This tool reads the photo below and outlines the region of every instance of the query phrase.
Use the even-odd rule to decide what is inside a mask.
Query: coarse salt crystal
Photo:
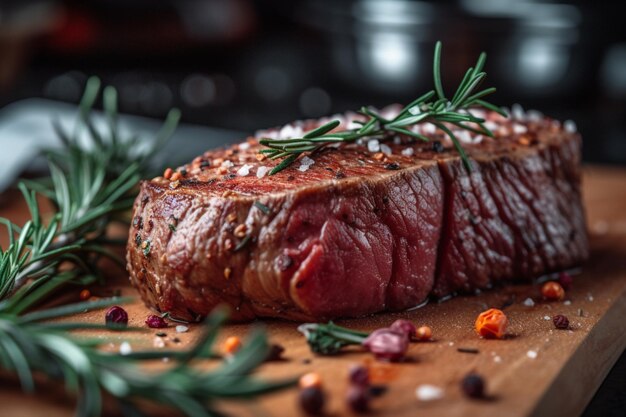
[[[229,168],[233,166],[234,165],[232,161],[228,160],[226,160],[222,162],[221,166],[227,168]]]
[[[562,304],[567,305],[568,305],[568,306],[572,304],[571,300],[567,300]]]
[[[401,144],[402,141],[400,137],[399,136],[395,136],[393,140],[393,143],[397,145]]]
[[[176,332],[179,333],[184,333],[188,331],[190,329],[186,326],[182,325],[177,325],[175,328]]]
[[[241,150],[246,150],[250,148],[250,144],[247,142],[243,142],[238,145],[238,148]]]
[[[534,110],[528,110],[527,115],[528,120],[532,122],[536,122],[540,121],[543,117],[543,115],[540,111]]]
[[[566,132],[570,133],[574,133],[577,132],[577,127],[575,122],[571,120],[566,120],[563,125]]]
[[[305,164],[298,166],[298,170],[301,172],[305,172],[308,171],[309,167],[309,165],[303,165]]]
[[[270,169],[270,168],[265,166],[261,166],[257,168],[257,170],[256,174],[257,178],[261,178],[265,176]]]
[[[430,123],[427,123],[422,126],[422,131],[426,134],[434,134],[436,131],[436,126]]]
[[[380,149],[384,154],[389,156],[390,155],[392,154],[392,150],[391,149],[388,145],[384,144],[380,144]]]
[[[502,358],[499,356],[495,356],[494,358],[494,362],[499,363],[503,362],[502,361]]]
[[[489,130],[492,131],[496,130],[499,126],[498,124],[490,120],[488,120],[484,122],[484,126]]]
[[[240,176],[247,176],[250,172],[250,168],[252,168],[252,165],[246,164],[245,164],[237,171],[237,175]]]
[[[536,304],[535,303],[531,298],[526,298],[523,303],[523,305],[530,307],[532,307]]]
[[[519,104],[515,103],[517,104],[513,104],[511,111],[513,118],[519,120],[523,120],[525,119],[525,115],[523,107]]]
[[[302,136],[303,132],[303,129],[299,126],[286,125],[280,130],[279,135],[279,139],[289,139]]]
[[[533,359],[537,358],[538,352],[534,350],[528,350],[526,354],[528,358]]]
[[[132,353],[132,349],[131,345],[127,342],[122,342],[119,348],[119,351],[121,355],[127,355],[131,353]]]
[[[165,345],[165,341],[160,337],[155,337],[153,341],[153,346],[156,348],[163,348]]]
[[[470,143],[472,142],[472,138],[470,132],[466,130],[460,130],[454,132],[455,136],[462,142],[466,143]]]
[[[372,152],[376,152],[380,151],[380,144],[378,140],[374,139],[369,141],[368,140],[367,145],[368,151]]]
[[[513,133],[518,134],[522,134],[527,132],[527,127],[523,125],[519,124],[513,124]]]
[[[444,391],[439,387],[433,385],[427,384],[423,384],[418,386],[416,390],[416,397],[421,401],[431,401],[441,399],[444,395]]]
[[[414,149],[412,148],[406,148],[401,151],[402,155],[407,156],[412,156],[414,153]]]
[[[419,105],[415,105],[408,110],[410,114],[415,115],[417,115],[421,113],[421,111],[419,107]]]
[[[590,293],[588,293],[587,296],[587,300],[590,301],[590,302],[594,300],[594,298],[592,294]]]
[[[309,165],[309,166],[314,164],[315,162],[316,161],[307,156],[304,156],[301,161],[301,164],[305,165]]]
[[[550,316],[546,316],[548,315],[544,316],[543,319],[547,321],[551,320]]]

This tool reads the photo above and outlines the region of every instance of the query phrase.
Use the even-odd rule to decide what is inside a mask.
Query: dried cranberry
[[[405,334],[399,331],[387,328],[383,328],[374,331],[362,342],[363,346],[375,355],[377,359],[392,361],[398,361],[404,358],[405,355],[408,348],[408,340]]]
[[[118,306],[113,306],[108,309],[105,315],[105,322],[107,326],[112,327],[123,327],[127,326],[128,322],[128,315],[126,311],[122,308]]]
[[[325,396],[322,390],[318,387],[307,387],[309,388],[302,389],[299,394],[299,402],[300,406],[307,414],[312,415],[318,415],[322,414],[325,402]]]
[[[370,396],[369,389],[362,386],[353,385],[349,387],[346,397],[346,400],[348,405],[354,412],[359,413],[364,413],[368,411],[369,407]]]
[[[559,274],[558,280],[562,287],[567,291],[571,289],[573,283],[573,279],[572,276],[565,272],[563,272]]]
[[[480,398],[484,396],[484,380],[480,375],[476,374],[468,374],[462,381],[461,385],[464,393],[468,396],[474,398]]]
[[[350,383],[356,385],[366,387],[369,385],[369,369],[363,366],[357,365],[351,368],[349,372],[349,379]]]
[[[568,329],[569,327],[569,321],[567,317],[563,315],[555,315],[553,318],[553,322],[556,328],[559,329]]]
[[[161,317],[156,315],[149,315],[146,320],[145,322],[148,327],[153,328],[166,328],[168,325],[166,321]]]
[[[399,331],[405,334],[410,341],[416,333],[416,328],[412,322],[403,319],[399,319],[392,323],[390,329]]]

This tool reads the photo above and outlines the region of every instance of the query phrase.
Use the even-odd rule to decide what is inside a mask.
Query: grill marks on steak
[[[350,145],[314,155],[315,163],[305,172],[298,171],[298,163],[272,177],[256,178],[257,167],[276,163],[255,159],[259,146],[253,138],[244,146],[209,152],[185,167],[188,175],[177,183],[158,178],[143,183],[134,208],[135,221],[128,244],[128,266],[131,279],[148,305],[190,321],[208,313],[218,303],[229,303],[235,320],[248,320],[258,316],[304,320],[363,315],[384,310],[402,310],[419,304],[430,294],[440,297],[457,292],[487,288],[497,281],[533,278],[547,272],[574,266],[587,257],[587,241],[580,192],[580,138],[557,127],[548,119],[527,124],[531,140],[520,146],[520,135],[507,134],[495,140],[486,139],[479,145],[466,145],[475,167],[469,176],[449,142],[437,134],[447,148],[441,153],[433,151],[432,144],[415,143],[403,138],[402,143],[390,143],[392,156],[377,158],[362,145]],[[245,162],[253,167],[249,176],[230,176]],[[151,241],[150,253],[146,256],[133,237]],[[233,159],[238,165],[223,172],[219,159]],[[401,170],[384,169],[388,163],[397,163]],[[204,159],[212,159],[211,169],[201,165]],[[408,146],[414,149],[413,155],[401,154]]]

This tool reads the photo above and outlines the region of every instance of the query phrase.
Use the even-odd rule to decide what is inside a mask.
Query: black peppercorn
[[[569,321],[567,317],[563,315],[555,315],[553,318],[553,322],[556,328],[559,329],[568,329],[569,327]]]
[[[320,388],[316,387],[308,387],[300,391],[298,400],[301,408],[309,415],[318,415],[322,414],[325,402],[325,396],[323,392]]]
[[[350,409],[357,413],[365,413],[369,408],[370,394],[369,389],[370,388],[356,385],[353,385],[349,387],[346,398],[347,403]]]
[[[384,168],[388,170],[398,170],[400,169],[400,165],[396,162],[392,162],[392,163],[385,164]]]
[[[476,374],[468,374],[462,381],[461,386],[463,391],[468,397],[475,398],[480,398],[484,396],[484,380],[480,375]]]
[[[440,141],[436,141],[432,142],[432,150],[437,153],[441,153],[445,150],[444,147]]]

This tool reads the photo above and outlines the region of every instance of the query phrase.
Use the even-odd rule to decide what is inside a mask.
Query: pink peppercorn
[[[393,330],[399,331],[405,334],[410,341],[414,337],[416,333],[416,329],[415,325],[411,322],[403,319],[399,319],[392,323],[389,328]]]
[[[116,306],[111,306],[105,314],[105,322],[107,326],[112,327],[126,327],[128,323],[128,315],[126,311],[122,307]]]
[[[386,360],[394,362],[403,359],[408,348],[408,339],[405,334],[399,331],[387,328],[384,328],[373,331],[362,343],[362,345],[375,355],[377,359]]]
[[[156,315],[149,315],[146,320],[145,322],[148,327],[153,328],[166,328],[168,325],[166,321],[161,317]]]

